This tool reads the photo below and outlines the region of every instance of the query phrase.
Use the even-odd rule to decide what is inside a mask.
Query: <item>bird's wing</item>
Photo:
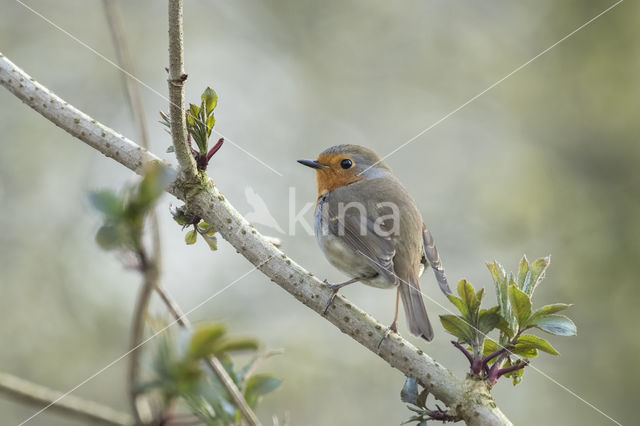
[[[338,208],[338,203],[328,200],[323,207],[328,225],[328,232],[334,235],[343,237],[343,241],[351,248],[362,254],[364,259],[380,274],[386,277],[392,283],[397,285],[398,279],[394,271],[393,259],[396,252],[391,236],[379,235],[374,226],[375,221],[365,214],[363,218],[355,208],[340,212]],[[379,231],[385,232],[384,225],[378,224]]]
[[[452,293],[447,281],[442,263],[432,235],[423,223],[422,233],[423,231],[423,240],[424,254],[427,261],[433,270],[441,290],[445,295]]]

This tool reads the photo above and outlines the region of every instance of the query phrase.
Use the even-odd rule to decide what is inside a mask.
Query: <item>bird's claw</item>
[[[322,281],[328,286],[329,286],[332,292],[325,308],[322,315],[326,317],[328,310],[333,303],[334,300],[341,286],[328,283],[327,280]]]
[[[397,333],[397,325],[395,321],[394,321],[385,331],[377,346],[377,350],[379,351],[381,346],[383,342],[388,336],[391,332],[398,334]]]
[[[336,295],[341,288],[345,286],[353,283],[359,281],[359,278],[352,278],[344,282],[335,284],[329,283],[327,279],[323,279],[323,283],[331,289],[332,293],[330,297],[327,305],[323,312],[323,316],[326,315],[329,308],[332,304],[334,299],[335,299]]]

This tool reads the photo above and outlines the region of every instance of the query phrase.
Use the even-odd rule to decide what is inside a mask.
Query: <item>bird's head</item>
[[[386,166],[374,152],[367,148],[356,145],[337,145],[325,150],[314,160],[302,159],[297,162],[316,170],[317,187],[319,196],[340,187],[364,180],[379,178],[391,173],[390,169]]]

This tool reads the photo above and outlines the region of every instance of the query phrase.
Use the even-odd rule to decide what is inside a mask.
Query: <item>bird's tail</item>
[[[399,284],[399,290],[407,320],[408,326],[411,333],[428,341],[433,340],[433,330],[428,317],[420,289],[416,277],[415,284],[403,280]]]

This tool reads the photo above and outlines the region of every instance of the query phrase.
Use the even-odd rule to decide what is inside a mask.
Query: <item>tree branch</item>
[[[138,256],[140,264],[140,270],[143,276],[143,281],[137,296],[133,317],[130,343],[130,347],[132,351],[129,356],[129,364],[127,385],[128,385],[130,404],[136,420],[136,423],[147,424],[153,421],[154,414],[149,401],[140,394],[138,387],[140,372],[141,347],[140,346],[143,341],[148,309],[153,292],[158,285],[159,271],[157,264],[154,260],[148,258],[145,250],[141,247],[138,251]]]
[[[119,412],[101,404],[72,395],[68,395],[62,400],[57,401],[63,394],[58,391],[27,381],[9,374],[0,372],[0,392],[10,397],[38,407],[46,406],[57,400],[49,409],[64,415],[93,424],[116,426],[127,426],[134,425],[134,420],[129,415]]]
[[[397,334],[389,334],[378,351],[378,344],[385,333],[386,327],[347,300],[343,295],[337,295],[325,318],[343,332],[380,357],[407,376],[416,377],[429,392],[453,410],[452,414],[458,415],[470,425],[507,425],[512,424],[495,405],[486,382],[469,379],[460,381],[447,369]],[[323,312],[331,292],[322,282],[275,247],[255,230],[225,198],[209,178],[199,186],[186,182],[180,177],[166,190],[186,202],[193,212],[218,229],[220,235],[270,279],[318,314]],[[4,57],[0,57],[0,83],[34,109],[74,136],[139,174],[143,171],[143,165],[160,159],[67,104],[39,83],[30,80],[29,76]],[[106,136],[100,136],[101,131],[108,132]]]
[[[169,88],[171,133],[177,159],[179,163],[181,170],[188,179],[194,179],[198,174],[195,162],[187,138],[187,130],[186,126],[184,84],[187,77],[184,70],[183,35],[183,0],[168,0],[169,30]]]
[[[128,361],[128,386],[131,408],[137,423],[150,423],[153,419],[153,414],[149,399],[141,398],[138,389],[141,351],[136,350],[144,338],[145,325],[149,303],[160,272],[161,255],[160,232],[157,214],[155,209],[150,212],[151,231],[153,246],[153,252],[152,257],[148,257],[145,251],[140,252],[141,262],[148,266],[142,269],[144,279],[136,300],[133,317],[130,344],[132,351]],[[135,74],[133,63],[130,56],[120,8],[118,0],[102,0],[117,59],[119,65],[130,74]],[[121,74],[124,92],[132,114],[132,118],[138,129],[141,144],[145,149],[149,149],[149,144],[144,107],[140,94],[139,86],[123,71]]]
[[[119,5],[119,0],[103,0],[104,9],[115,49],[117,61],[121,68],[125,70],[130,74],[135,75],[134,65],[130,55],[126,40],[121,11]],[[122,72],[121,75],[125,94],[133,116],[133,122],[137,124],[140,139],[140,143],[144,148],[149,149],[148,135],[143,103],[140,94],[139,85],[132,80],[126,73]]]

